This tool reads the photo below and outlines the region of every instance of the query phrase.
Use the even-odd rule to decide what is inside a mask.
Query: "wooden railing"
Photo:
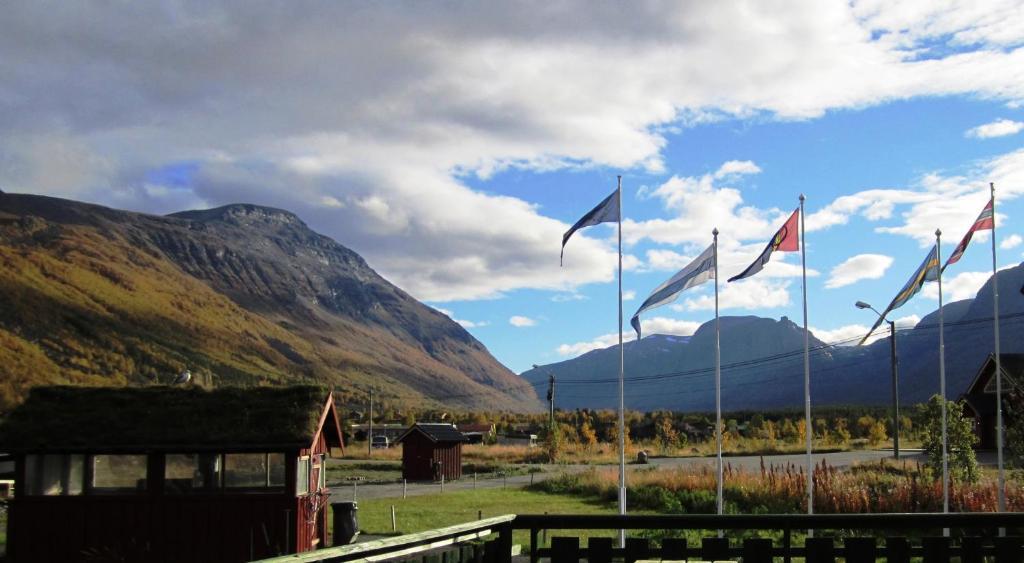
[[[607,515],[518,515],[513,523],[513,528],[530,530],[530,561],[534,563],[546,556],[554,563],[575,563],[585,558],[591,563],[608,563],[614,558],[629,563],[645,559],[685,560],[698,559],[707,561],[743,559],[744,563],[768,563],[780,558],[787,563],[794,557],[804,558],[809,563],[831,563],[841,556],[849,563],[874,562],[880,557],[891,563],[907,563],[912,558],[920,558],[926,563],[949,563],[951,557],[960,557],[962,563],[983,561],[982,557],[994,557],[996,563],[1021,563],[1024,552],[1019,534],[1024,530],[1024,513],[980,514],[862,514],[840,515],[641,515],[629,516]],[[550,547],[541,546],[537,537],[541,530],[619,530],[663,530],[665,538],[656,547],[645,537],[627,538],[625,548],[616,547],[617,541],[610,537],[591,537],[586,548],[580,546],[579,536],[553,536]],[[689,545],[682,535],[686,531],[707,532],[698,545]],[[794,542],[794,535],[805,533],[813,528],[816,537],[807,537],[800,546]],[[779,543],[751,532],[773,532],[781,537]],[[748,535],[754,537],[732,538],[728,535]],[[716,530],[730,532],[721,537]],[[944,529],[950,529],[950,536],[944,536]]]
[[[449,547],[464,547],[458,551],[460,561],[468,560],[506,563],[511,560],[512,544],[512,524],[516,515],[504,515],[424,532],[322,549],[314,551],[262,560],[257,563],[309,563],[372,562],[376,561],[410,559],[417,554]],[[494,534],[498,537],[490,541],[465,545],[469,542],[485,538]]]
[[[746,563],[790,562],[795,556],[809,563],[834,563],[838,557],[849,563],[874,563],[879,557],[890,563],[909,563],[912,558],[928,563],[948,563],[955,556],[963,563],[980,563],[988,557],[996,563],[1024,563],[1021,534],[1024,530],[1024,513],[928,514],[784,515],[506,515],[434,530],[263,560],[257,563],[368,562],[390,560],[394,561],[511,563],[513,530],[529,530],[531,563],[550,557],[551,563],[578,563],[582,558],[592,563],[609,563],[614,559],[629,563],[645,559],[684,560],[742,560]],[[570,530],[647,530],[647,535],[663,538],[656,544],[646,537],[628,537],[624,549],[611,537],[590,537],[585,547],[577,535],[561,533]],[[554,531],[549,547],[539,541],[542,531]],[[683,536],[689,531],[701,541],[691,546]],[[814,529],[814,537],[806,537],[807,530]],[[778,536],[776,541],[762,535]]]

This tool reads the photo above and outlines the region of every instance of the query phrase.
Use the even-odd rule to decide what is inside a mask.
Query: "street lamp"
[[[891,365],[892,379],[893,419],[893,450],[895,459],[899,460],[899,444],[900,422],[899,408],[898,385],[898,362],[896,344],[896,335],[895,322],[886,318],[869,304],[862,301],[856,301],[855,306],[859,309],[870,309],[881,317],[889,324],[890,332]]]

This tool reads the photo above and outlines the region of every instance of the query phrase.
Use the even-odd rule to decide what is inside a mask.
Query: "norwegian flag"
[[[960,260],[971,240],[974,233],[981,230],[990,230],[994,229],[993,201],[991,198],[974,223],[949,257],[946,263],[943,267],[943,270],[950,265]]]

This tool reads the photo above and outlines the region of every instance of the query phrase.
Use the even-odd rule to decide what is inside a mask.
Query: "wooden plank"
[[[579,537],[560,537],[553,537],[551,541],[551,563],[578,563],[580,558],[580,548]]]
[[[946,537],[926,537],[922,539],[923,553],[923,563],[949,563],[951,558],[950,547],[950,538]]]
[[[999,537],[994,539],[995,549],[995,563],[1022,563],[1024,560],[1024,548],[1022,548],[1022,537],[1010,536],[1008,537]]]
[[[835,563],[835,549],[833,537],[818,537],[816,538],[809,538],[805,539],[806,559],[807,563]]]
[[[904,537],[887,537],[885,543],[885,555],[887,563],[909,563],[910,559],[910,548],[909,541]]]
[[[875,538],[871,537],[850,537],[843,540],[845,563],[875,563],[877,556],[877,546]]]
[[[702,559],[708,561],[725,560],[729,558],[729,542],[728,538],[714,538],[706,537],[702,538],[701,555]]]
[[[984,542],[982,537],[974,536],[967,536],[960,539],[961,550],[960,563],[983,563],[983,548]]]
[[[687,542],[686,538],[665,538],[662,542],[661,557],[665,560],[683,561],[687,559]]]
[[[772,540],[767,538],[746,538],[743,543],[742,552],[743,563],[771,563],[773,560],[772,551]]]
[[[649,540],[646,538],[627,538],[625,548],[625,563],[634,563],[638,560],[647,559],[649,552]]]
[[[361,554],[367,554],[363,558],[367,560],[374,560],[373,552],[387,550],[387,557],[407,554],[452,544],[459,541],[465,541],[493,533],[493,529],[514,521],[515,515],[504,515],[419,533],[323,549],[317,551],[265,559],[259,563],[304,563],[330,560],[334,559],[357,560]]]
[[[589,563],[611,563],[613,550],[613,538],[609,537],[589,537],[588,542],[587,559]]]

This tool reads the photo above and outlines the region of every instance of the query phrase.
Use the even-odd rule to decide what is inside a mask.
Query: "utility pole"
[[[372,386],[369,390],[369,405],[368,428],[367,434],[368,450],[368,457],[372,457],[372,440],[373,418],[373,389]]]
[[[554,411],[555,383],[555,377],[553,374],[549,374],[549,387],[547,397],[549,404],[549,426],[553,431],[555,426]]]
[[[894,321],[888,321],[890,326],[891,369],[892,373],[893,422],[893,444],[894,458],[898,461],[900,458],[899,438],[900,432],[900,420],[898,390],[898,362],[896,342],[896,329]]]

